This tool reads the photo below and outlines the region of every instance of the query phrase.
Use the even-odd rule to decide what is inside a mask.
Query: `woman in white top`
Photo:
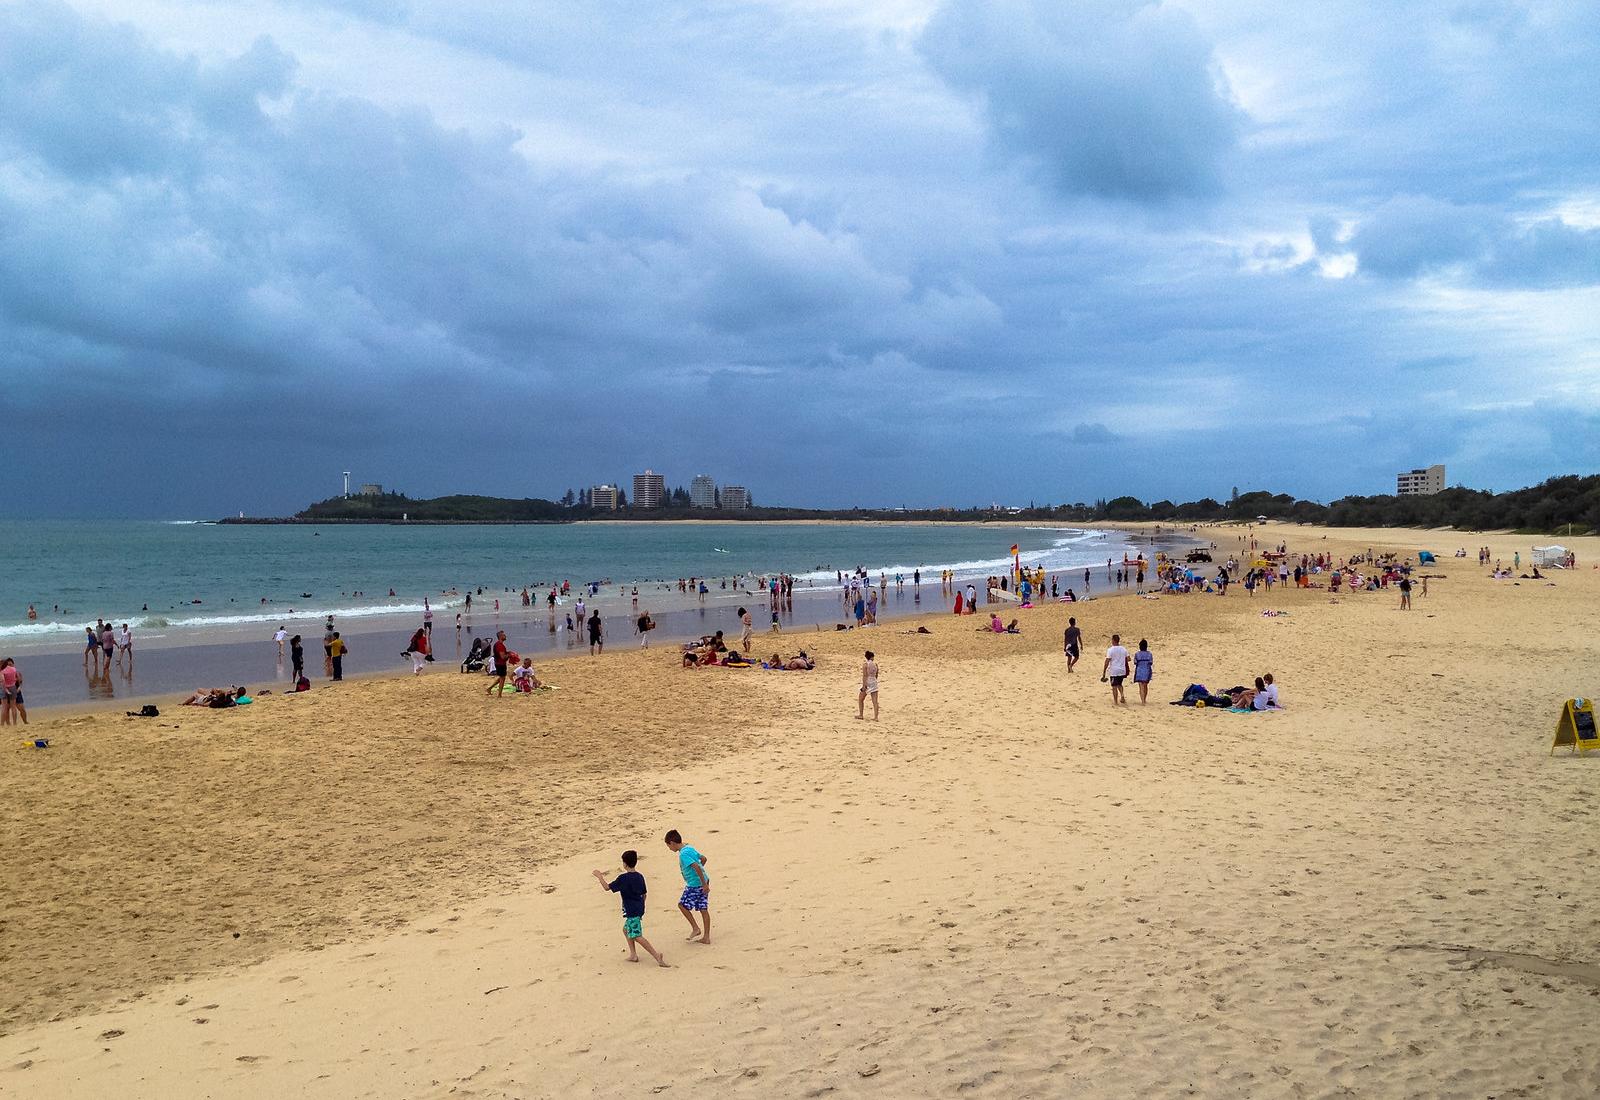
[[[864,709],[866,700],[870,694],[874,712],[873,718],[876,722],[879,717],[878,680],[879,671],[873,651],[867,650],[862,668],[862,682],[858,698],[858,719],[864,719]]]
[[[1278,691],[1270,672],[1257,681],[1258,690],[1253,701],[1253,707],[1257,710],[1280,709],[1278,699]]]

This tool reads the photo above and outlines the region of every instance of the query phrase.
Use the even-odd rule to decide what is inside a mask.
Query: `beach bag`
[[[126,716],[141,717],[158,717],[160,713],[157,707],[152,704],[144,704],[138,712],[129,711]]]
[[[297,681],[294,691],[299,692],[304,692],[309,691],[311,686],[308,678],[303,675]]]

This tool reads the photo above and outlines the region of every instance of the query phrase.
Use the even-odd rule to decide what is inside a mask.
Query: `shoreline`
[[[52,718],[116,711],[149,703],[161,703],[195,688],[246,684],[270,685],[272,694],[285,693],[287,659],[277,661],[274,642],[270,641],[181,643],[139,651],[138,661],[148,662],[153,651],[168,665],[159,675],[163,685],[172,683],[171,662],[183,665],[182,687],[127,688],[127,694],[28,705],[35,726]],[[781,648],[792,648],[807,639],[874,630],[872,625],[840,631],[833,625],[848,622],[836,589],[798,589],[791,608],[780,612],[781,632],[770,631],[770,606],[763,594],[720,595],[707,605],[680,606],[652,613],[659,626],[652,633],[653,650],[668,649],[720,629],[732,641],[740,635],[736,609],[742,602],[754,618],[752,652],[769,640]],[[551,619],[563,620],[570,605],[553,616],[543,610],[518,606],[500,613],[486,612],[464,621],[460,640],[451,637],[454,624],[436,626],[436,659],[424,675],[455,674],[474,637],[492,638],[497,629],[506,629],[512,649],[537,663],[586,654],[588,641],[559,627],[550,631]],[[949,615],[948,602],[935,585],[925,585],[919,601],[910,584],[898,594],[892,586],[879,606],[879,624],[897,624],[927,616]],[[386,645],[398,655],[414,629],[367,622],[340,632],[352,642],[352,658],[363,660]],[[606,617],[608,650],[639,648],[632,614],[614,611]],[[410,665],[397,660],[387,667],[347,666],[344,682],[412,678]],[[315,692],[334,689],[322,670],[319,623],[315,637],[305,639],[306,671]],[[28,654],[25,673],[36,686],[38,664],[67,667],[67,681],[81,660],[77,654]],[[1129,590],[1079,598],[1084,605],[1136,594]],[[1012,605],[984,604],[1004,610]]]
[[[715,553],[709,545],[689,551],[669,542],[663,553],[672,561],[640,563],[631,550],[564,540],[555,544],[533,544],[543,557],[538,565],[526,569],[506,547],[490,567],[452,565],[449,559],[420,579],[415,572],[397,578],[387,569],[352,576],[340,565],[337,579],[323,576],[321,585],[292,580],[293,542],[267,544],[281,558],[262,567],[276,575],[219,591],[202,583],[178,592],[153,590],[143,581],[109,597],[77,591],[46,597],[41,591],[8,593],[11,605],[39,607],[39,622],[19,618],[0,627],[0,646],[21,653],[58,646],[65,652],[82,643],[84,616],[110,613],[112,623],[129,622],[145,644],[172,645],[239,639],[288,620],[317,625],[330,613],[342,622],[364,619],[386,622],[407,615],[421,616],[423,598],[432,599],[436,615],[460,611],[469,592],[485,600],[514,598],[524,585],[543,589],[563,579],[586,583],[600,578],[608,596],[619,588],[639,588],[642,598],[671,603],[674,578],[691,575],[734,582],[786,570],[807,586],[828,585],[835,569],[866,564],[874,571],[899,568],[908,576],[917,563],[927,572],[954,567],[963,577],[1001,568],[1002,560],[995,548],[956,544],[928,547],[929,560],[911,556],[906,547],[809,546],[799,551],[774,549],[775,542],[752,553],[748,543],[731,558]],[[908,525],[801,523],[770,524],[788,530],[804,528],[905,531]],[[741,524],[716,521],[683,521],[691,526],[720,527],[748,536],[769,523]],[[1102,533],[1117,528],[1013,527],[1018,531]],[[918,524],[910,526],[945,532],[969,525]],[[642,531],[649,524],[616,521]],[[194,527],[198,524],[161,524],[165,527]],[[396,595],[372,597],[387,589]],[[575,522],[562,528],[582,531]],[[1041,551],[1031,547],[1025,558]]]
[[[12,639],[7,653],[16,656],[26,678],[30,707],[42,717],[63,707],[73,710],[113,710],[190,692],[198,687],[272,684],[275,690],[287,682],[286,660],[278,663],[270,635],[280,623],[306,638],[307,670],[318,681],[322,614],[273,615],[249,611],[249,622],[135,628],[135,676],[126,677],[117,663],[111,676],[91,676],[84,672],[80,634],[62,629],[42,638]],[[657,618],[660,639],[686,640],[717,629],[733,630],[732,609],[742,602],[751,608],[759,635],[766,633],[770,608],[766,591],[737,588],[739,577],[731,589],[714,580],[704,602],[666,582],[642,582],[636,604],[629,594],[632,584],[606,584],[597,598],[583,593],[585,601],[604,615],[613,640],[632,637],[632,620],[643,610]],[[505,626],[516,650],[540,656],[576,645],[561,627],[580,594],[576,587],[551,616],[536,590],[532,607],[521,607],[518,591],[477,591],[474,610],[464,616],[458,647],[463,654],[474,635]],[[421,623],[420,598],[413,604],[403,597],[407,610],[338,614],[334,624],[353,646],[346,678],[383,674],[399,664],[379,657],[379,668],[371,663],[376,653],[402,650],[411,632]],[[1102,565],[1080,564],[1089,545],[1118,557],[1124,546],[1164,546],[1175,551],[1194,542],[1194,536],[1175,532],[1153,539],[1114,526],[1098,530],[1113,539],[1031,550],[1023,556],[1065,555],[1071,563],[1048,566],[1070,588],[1072,569],[1102,569]],[[839,621],[838,590],[830,579],[797,580],[792,608],[782,616],[786,630]],[[450,629],[467,592],[434,604],[438,666],[455,657]],[[916,612],[916,590],[907,569],[903,589],[889,582],[880,615],[888,620]],[[938,570],[949,566],[930,565],[921,590],[925,598],[936,599]],[[984,575],[983,570],[957,569],[959,583]],[[1034,529],[1069,534],[1083,528],[1051,527]],[[992,570],[1000,565],[997,559],[980,563]]]

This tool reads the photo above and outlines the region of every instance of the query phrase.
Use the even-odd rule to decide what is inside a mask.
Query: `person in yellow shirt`
[[[335,681],[342,681],[342,663],[344,655],[348,652],[348,648],[342,640],[340,633],[336,631],[333,635],[329,648],[329,653],[331,660],[331,679]]]

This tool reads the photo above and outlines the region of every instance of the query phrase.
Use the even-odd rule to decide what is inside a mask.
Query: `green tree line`
[[[689,509],[685,493],[672,492],[664,508],[596,510],[570,491],[562,502],[534,498],[512,499],[472,495],[412,499],[400,493],[334,498],[314,504],[292,518],[299,522],[362,522],[515,523],[567,522],[579,519],[733,519],[742,520],[809,519],[991,521],[1119,522],[1148,521],[1180,523],[1249,522],[1262,515],[1271,520],[1345,527],[1451,527],[1466,530],[1512,529],[1533,532],[1600,531],[1600,475],[1555,477],[1532,487],[1498,493],[1456,487],[1429,496],[1348,496],[1326,504],[1263,491],[1233,492],[1226,502],[1208,497],[1181,503],[1165,499],[1147,503],[1131,496],[1061,505],[1032,503],[1020,509],[977,506],[961,509],[856,508],[828,510],[762,507],[733,512]]]

